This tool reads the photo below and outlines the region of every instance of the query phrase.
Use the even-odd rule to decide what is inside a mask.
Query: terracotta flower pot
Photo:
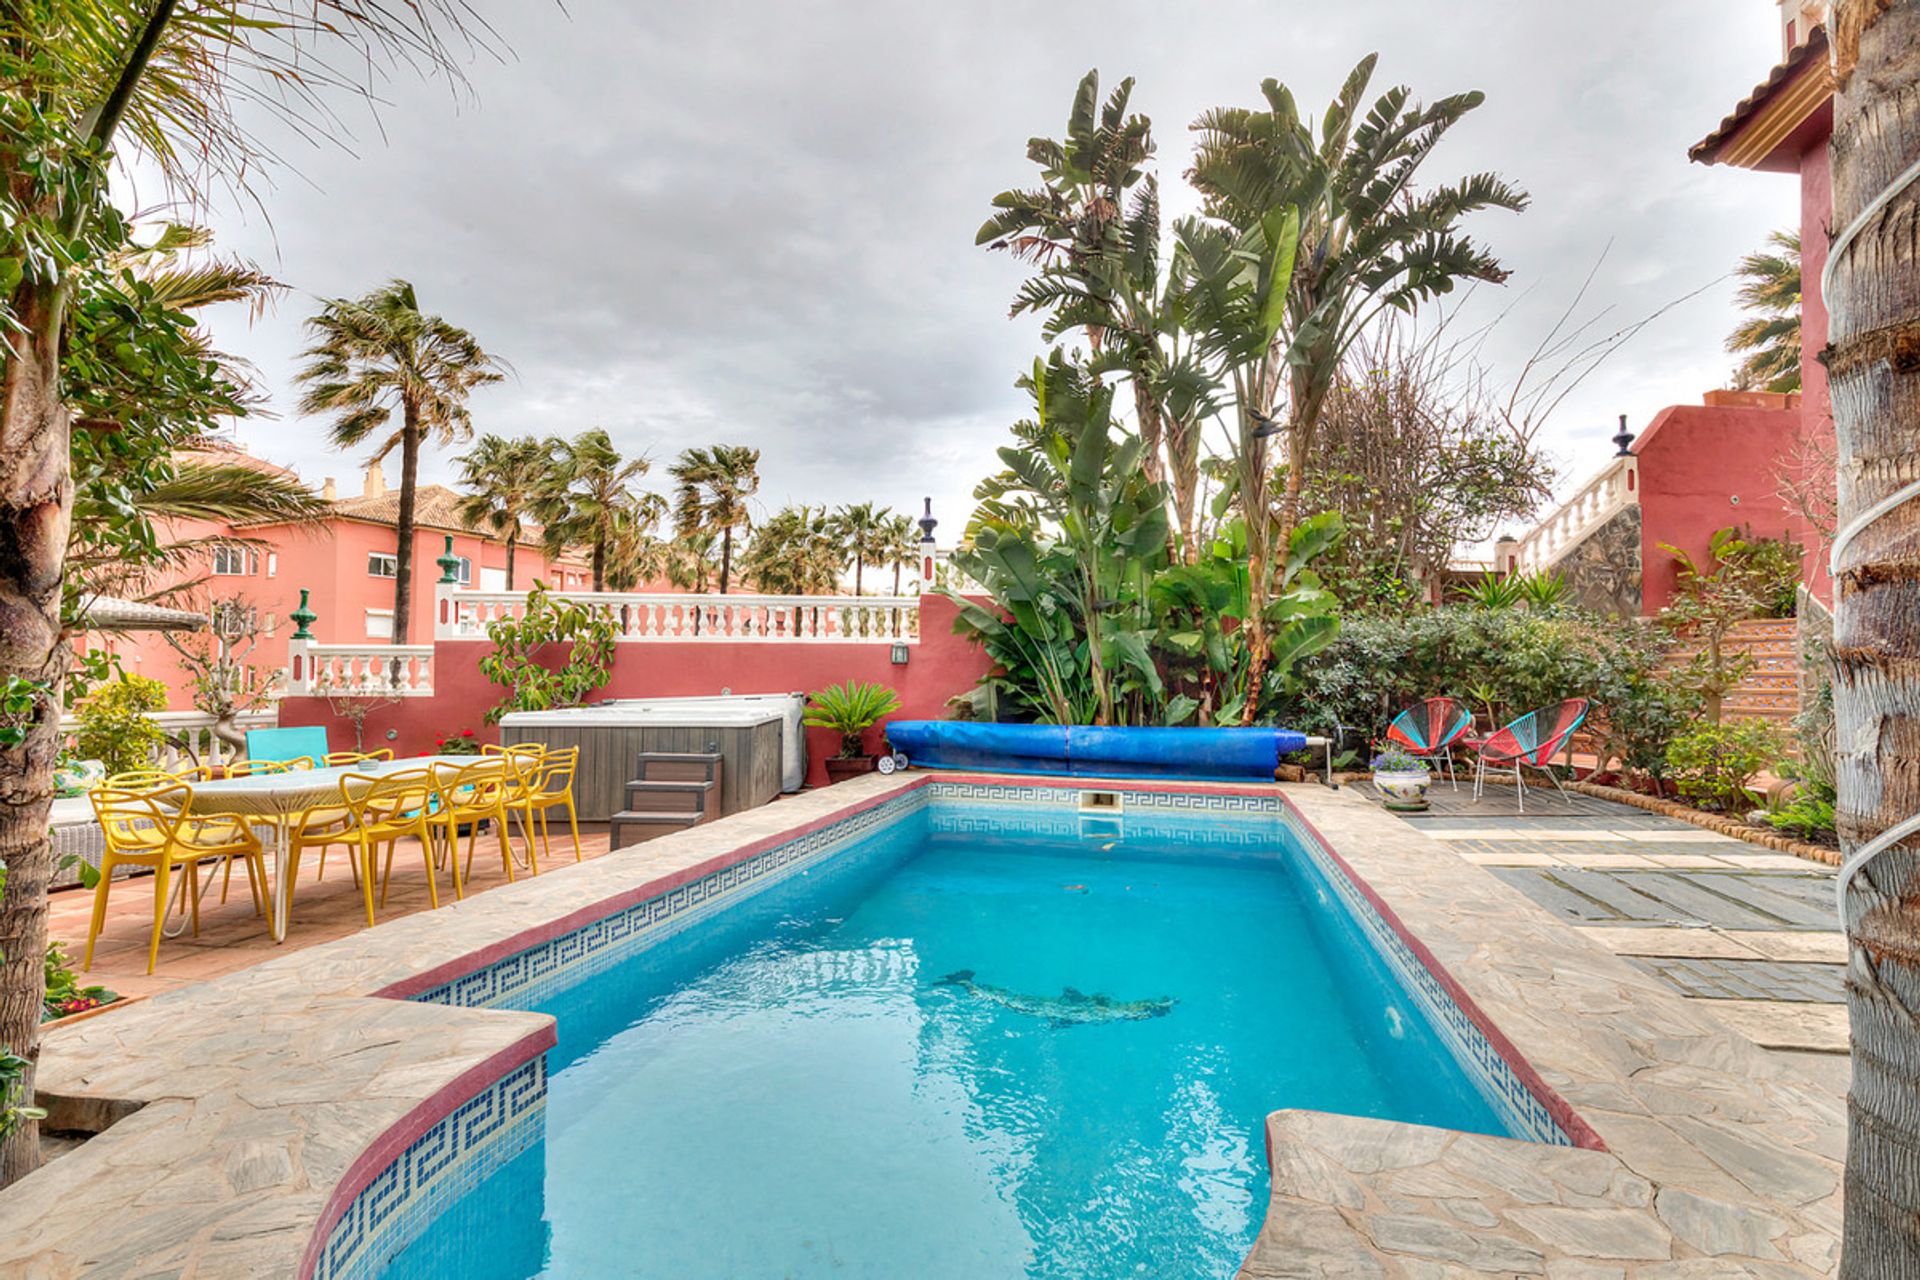
[[[869,755],[858,757],[830,757],[824,762],[830,784],[838,783],[853,777],[872,772],[875,767],[875,759]]]

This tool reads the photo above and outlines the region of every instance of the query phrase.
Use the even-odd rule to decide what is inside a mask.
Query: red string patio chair
[[[1473,714],[1470,708],[1458,699],[1442,696],[1429,698],[1400,712],[1388,726],[1386,740],[1415,757],[1436,759],[1443,762],[1456,792],[1459,788],[1451,746],[1473,727]]]
[[[1591,699],[1572,697],[1553,707],[1532,710],[1484,739],[1468,740],[1478,756],[1473,799],[1480,800],[1488,772],[1511,767],[1515,775],[1520,811],[1524,813],[1525,786],[1522,774],[1523,767],[1544,773],[1571,807],[1572,801],[1550,763],[1552,757],[1565,748],[1591,710]]]

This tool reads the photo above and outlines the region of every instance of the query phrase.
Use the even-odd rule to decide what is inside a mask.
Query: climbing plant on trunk
[[[1920,243],[1914,233],[1920,202],[1920,0],[1841,0],[1831,22],[1836,97],[1831,147],[1834,242],[1826,277],[1830,344],[1826,355],[1839,451],[1834,646],[1838,834],[1849,856],[1920,812],[1920,491],[1912,487],[1920,476]],[[1848,995],[1852,1048],[1842,1276],[1865,1278],[1920,1274],[1920,1035],[1920,838],[1894,841],[1841,886],[1849,944]]]

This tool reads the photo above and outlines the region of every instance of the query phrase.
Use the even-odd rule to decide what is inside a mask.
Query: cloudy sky
[[[1778,59],[1777,7],[1768,0],[1622,0],[1602,5],[1510,0],[1188,3],[621,3],[616,0],[476,0],[512,54],[472,66],[470,94],[405,80],[389,84],[378,129],[358,116],[350,151],[281,142],[288,164],[260,194],[267,213],[220,204],[208,213],[224,249],[256,259],[292,287],[270,316],[214,315],[218,343],[255,361],[278,416],[239,427],[252,451],[356,492],[362,462],[329,451],[323,424],[293,415],[289,387],[302,324],[320,297],[358,294],[394,276],[414,281],[421,300],[513,364],[514,377],[474,398],[475,425],[496,433],[568,433],[597,425],[661,464],[684,447],[722,441],[761,448],[764,503],[875,500],[913,510],[929,494],[952,532],[1023,400],[1011,381],[1041,347],[1036,324],[1005,317],[1020,267],[972,244],[993,192],[1031,179],[1023,144],[1033,134],[1059,135],[1075,82],[1088,67],[1137,81],[1133,105],[1156,122],[1163,186],[1177,190],[1192,118],[1211,105],[1254,102],[1263,76],[1286,81],[1306,107],[1323,105],[1357,57],[1382,53],[1376,87],[1403,80],[1425,98],[1476,86],[1488,96],[1427,165],[1435,177],[1494,168],[1533,193],[1528,213],[1486,215],[1473,227],[1514,271],[1497,304],[1509,312],[1485,350],[1495,379],[1509,379],[1611,242],[1584,311],[1608,331],[1705,286],[1705,292],[1651,324],[1560,408],[1543,435],[1571,482],[1602,461],[1617,413],[1641,427],[1655,410],[1724,383],[1734,263],[1796,212],[1792,178],[1689,165],[1685,154]],[[429,460],[428,478],[447,478],[450,457]]]

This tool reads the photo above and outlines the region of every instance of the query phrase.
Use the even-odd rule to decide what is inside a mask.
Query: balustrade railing
[[[1638,503],[1637,457],[1619,456],[1520,540],[1517,552],[1517,569],[1524,574],[1548,569],[1619,512]]]
[[[606,592],[555,593],[550,598],[588,608],[613,622],[618,641],[687,642],[836,643],[917,643],[919,636],[919,596],[799,596],[747,594],[661,594]],[[527,593],[461,590],[441,587],[436,602],[436,639],[483,638],[491,622],[522,617]]]
[[[349,644],[323,644],[297,639],[290,642],[285,688],[290,696],[371,697],[430,697],[433,693],[434,645]]]
[[[146,713],[146,717],[161,729],[166,738],[156,750],[154,763],[157,767],[171,769],[182,765],[227,764],[244,755],[244,750],[222,740],[215,731],[216,720],[211,714],[196,710]],[[243,735],[249,729],[272,728],[278,724],[277,708],[240,713],[233,718],[234,728]],[[67,715],[61,719],[61,730],[71,746],[81,726],[79,716]]]

